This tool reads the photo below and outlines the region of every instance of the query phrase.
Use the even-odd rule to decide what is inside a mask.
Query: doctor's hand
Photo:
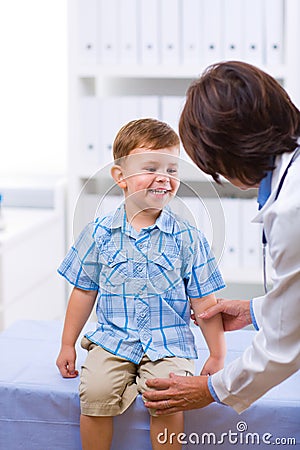
[[[75,370],[76,352],[74,346],[68,345],[63,345],[61,348],[60,352],[57,359],[56,364],[61,374],[64,378],[74,378],[78,376],[78,372],[79,371]]]
[[[250,310],[250,300],[233,300],[217,299],[217,304],[209,308],[199,315],[199,318],[204,319],[204,320],[209,319],[219,313],[221,313],[223,323],[224,331],[231,331],[240,329],[250,324],[252,324],[252,320]]]
[[[144,392],[143,395],[145,402],[145,406],[156,410],[156,415],[162,415],[174,413],[179,411],[195,409],[201,408],[206,406],[214,401],[208,388],[208,376],[180,376],[170,373],[169,378],[158,378],[146,380],[146,383],[149,387],[157,390],[148,391]]]

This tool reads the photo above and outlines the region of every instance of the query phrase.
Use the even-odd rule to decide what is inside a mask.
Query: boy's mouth
[[[149,189],[149,192],[156,194],[165,194],[169,191],[166,189]]]

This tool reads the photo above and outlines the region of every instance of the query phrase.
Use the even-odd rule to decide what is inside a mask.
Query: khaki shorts
[[[79,387],[81,410],[82,415],[97,416],[115,416],[124,412],[133,402],[139,393],[149,389],[146,385],[146,380],[158,377],[168,378],[170,372],[184,376],[190,376],[194,375],[194,360],[176,357],[169,357],[153,362],[145,355],[139,365],[117,356],[105,350],[84,337],[81,342],[81,346],[88,351],[88,355],[82,367]],[[155,411],[150,410],[150,415],[155,415]]]

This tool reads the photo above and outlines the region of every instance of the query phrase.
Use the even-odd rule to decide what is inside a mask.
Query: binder
[[[161,116],[163,121],[169,124],[174,130],[178,135],[178,130],[179,120],[185,101],[185,97],[179,96],[161,96]],[[183,159],[187,159],[187,156],[183,148],[182,144],[180,144],[180,157]]]
[[[240,60],[244,58],[244,39],[243,20],[244,16],[243,11],[244,2],[240,0],[224,0],[224,58],[227,60]]]
[[[100,137],[99,114],[99,103],[97,98],[93,96],[89,96],[85,97],[81,97],[79,105],[80,107],[79,118],[81,133],[81,156],[80,160],[84,162],[87,166],[93,170],[96,170],[100,162]]]
[[[105,165],[111,163],[113,160],[113,155],[112,151],[114,138],[121,125],[120,108],[120,104],[119,97],[103,97],[99,99],[100,109],[100,127],[101,131],[100,140],[100,151],[101,165]]]
[[[161,63],[164,65],[171,64],[178,65],[180,60],[179,55],[179,41],[180,43],[179,34],[179,0],[160,0],[159,4],[160,10],[160,38],[161,47],[160,51],[161,57]]]
[[[240,269],[241,265],[241,256],[242,252],[241,247],[242,242],[241,231],[241,224],[240,203],[240,199],[230,198],[222,198],[222,204],[224,213],[225,223],[225,238],[223,255],[221,261],[221,267],[227,274],[232,275],[232,270]]]
[[[244,44],[244,59],[248,62],[258,65],[263,65],[263,32],[264,28],[263,13],[263,2],[260,0],[244,0],[243,26],[245,39]]]
[[[97,59],[97,0],[78,0],[78,36],[79,58],[81,63],[95,63]]]
[[[200,64],[202,47],[201,46],[201,31],[203,26],[202,21],[202,3],[198,0],[184,0],[182,3],[182,47],[181,62],[185,65],[196,65]]]
[[[99,37],[99,61],[103,64],[117,64],[119,61],[118,34],[119,32],[119,15],[118,0],[99,0],[98,8]]]
[[[258,210],[258,206],[256,198],[254,199],[241,199],[240,202],[241,207],[242,245],[242,267],[245,269],[253,272],[256,271],[262,267],[262,253],[261,248],[262,228],[261,224],[255,223],[251,223],[252,219],[256,216]]]
[[[138,117],[141,118],[150,118],[159,119],[159,97],[154,95],[148,95],[146,96],[139,96],[138,99]]]
[[[121,0],[119,5],[120,23],[119,33],[120,49],[120,58],[119,62],[124,65],[137,64],[138,60],[137,39],[137,26],[138,22],[137,9],[137,0]]]
[[[264,0],[265,11],[264,12],[265,21],[266,39],[266,65],[275,65],[283,63],[283,35],[284,13],[284,5],[283,0]]]
[[[118,101],[119,117],[119,124],[118,129],[115,130],[115,135],[119,130],[120,128],[126,124],[131,121],[139,118],[139,97],[137,96],[121,96]]]
[[[158,64],[159,62],[159,4],[158,0],[139,0],[140,10],[140,18],[139,22],[140,24],[140,28],[141,63],[144,65]]]
[[[223,59],[223,47],[222,43],[223,37],[223,4],[222,0],[204,0],[200,3],[203,5],[203,13],[202,11],[203,18],[202,22],[203,28],[203,62],[205,65],[213,63]]]
[[[225,222],[223,208],[220,198],[217,196],[215,197],[202,198],[200,209],[199,213],[202,215],[202,231],[204,232],[205,236],[208,241],[216,259],[216,260],[219,265],[222,258],[224,246],[225,234]]]

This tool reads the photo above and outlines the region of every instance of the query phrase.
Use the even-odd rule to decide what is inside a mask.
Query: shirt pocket
[[[128,278],[128,258],[127,251],[122,250],[114,254],[107,248],[102,249],[100,254],[99,259],[101,266],[99,277],[99,284],[101,289],[113,293],[120,294],[120,286],[125,283]]]
[[[177,286],[182,283],[181,270],[182,262],[179,253],[175,252],[172,254],[168,255],[164,253],[154,253],[153,256],[149,262],[149,279],[155,294],[162,294],[171,289]]]

